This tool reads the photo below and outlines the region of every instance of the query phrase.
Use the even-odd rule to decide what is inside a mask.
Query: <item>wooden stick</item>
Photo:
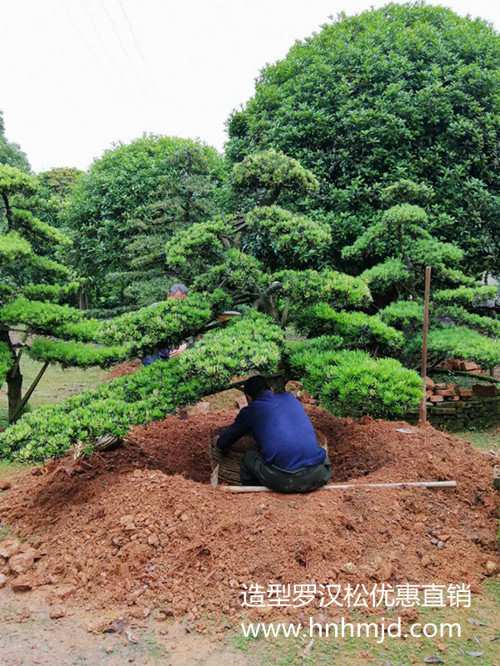
[[[427,356],[428,340],[429,318],[430,284],[431,286],[431,267],[426,265],[425,272],[424,297],[424,310],[422,340],[422,350],[421,373],[423,384],[423,396],[420,405],[419,424],[422,425],[426,424],[427,420],[427,408],[426,385],[425,385],[427,374]]]
[[[453,488],[457,486],[457,482],[453,479],[448,481],[428,481],[406,482],[383,483],[347,484],[331,484],[320,487],[318,490],[345,490],[368,489],[392,489],[397,488],[404,489],[416,487],[433,488]],[[227,492],[236,493],[259,492],[275,492],[264,486],[219,486],[219,488]]]

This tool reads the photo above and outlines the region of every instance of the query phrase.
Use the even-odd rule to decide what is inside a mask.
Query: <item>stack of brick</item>
[[[460,359],[451,358],[442,362],[438,367],[439,369],[451,371],[457,370],[461,371],[466,372],[473,375],[480,375],[485,374],[483,369],[476,363],[472,361],[468,361]]]
[[[452,401],[467,400],[472,398],[474,393],[473,388],[462,387],[454,383],[435,383],[431,378],[427,377],[425,382],[427,402],[433,404],[448,401]]]

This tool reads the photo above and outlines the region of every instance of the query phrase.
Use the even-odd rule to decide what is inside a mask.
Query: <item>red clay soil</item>
[[[130,374],[134,373],[141,365],[141,361],[138,359],[134,359],[125,361],[119,364],[114,365],[109,372],[106,377],[109,380]]]
[[[240,613],[239,587],[249,583],[359,583],[390,582],[435,583],[468,582],[476,589],[495,560],[497,496],[491,482],[494,457],[438,430],[410,428],[407,424],[364,419],[337,419],[311,406],[312,421],[328,436],[335,481],[377,482],[457,479],[457,490],[404,489],[400,490],[318,491],[309,495],[229,494],[208,485],[210,470],[207,445],[217,429],[233,420],[235,411],[199,415],[183,420],[173,417],[132,431],[125,446],[90,459],[75,472],[69,459],[50,463],[41,475],[23,474],[11,488],[0,495],[0,518],[15,532],[32,543],[42,555],[28,576],[32,586],[46,586],[47,591],[63,589],[70,600],[96,607],[127,606],[141,614],[144,608],[163,608],[176,615],[233,614]],[[396,431],[402,427],[412,430],[410,434]]]

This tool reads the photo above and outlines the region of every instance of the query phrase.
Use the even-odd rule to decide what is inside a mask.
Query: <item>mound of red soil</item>
[[[214,432],[234,418],[234,412],[200,415],[184,420],[175,417],[133,430],[125,447],[94,457],[75,470],[68,459],[49,464],[42,475],[26,474],[0,496],[0,515],[3,521],[37,548],[40,556],[29,575],[31,584],[65,589],[72,598],[93,605],[113,606],[168,607],[173,614],[236,613],[241,610],[239,594],[243,583],[361,583],[388,582],[436,583],[469,582],[475,589],[486,572],[486,561],[495,559],[497,495],[491,484],[493,458],[434,428],[418,429],[405,424],[363,419],[358,422],[333,417],[316,408],[309,408],[316,426],[328,436],[335,481],[377,482],[457,479],[457,489],[319,491],[305,496],[266,493],[230,494],[208,486],[210,471],[208,445]],[[397,432],[402,426],[411,433]]]

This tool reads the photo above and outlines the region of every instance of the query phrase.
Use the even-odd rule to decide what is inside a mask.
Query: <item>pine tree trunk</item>
[[[19,415],[18,412],[22,399],[22,389],[23,377],[18,363],[13,367],[13,372],[9,372],[7,376],[8,392],[8,409],[9,423],[13,423]]]
[[[22,391],[23,377],[20,368],[19,359],[11,340],[8,331],[4,330],[0,330],[0,340],[8,345],[13,359],[13,365],[6,375],[8,403],[8,418],[10,424],[15,421],[22,399]]]
[[[13,223],[12,210],[10,206],[9,200],[6,194],[4,193],[3,192],[2,196],[4,204],[6,218],[7,220],[7,226],[9,232],[13,229]]]

